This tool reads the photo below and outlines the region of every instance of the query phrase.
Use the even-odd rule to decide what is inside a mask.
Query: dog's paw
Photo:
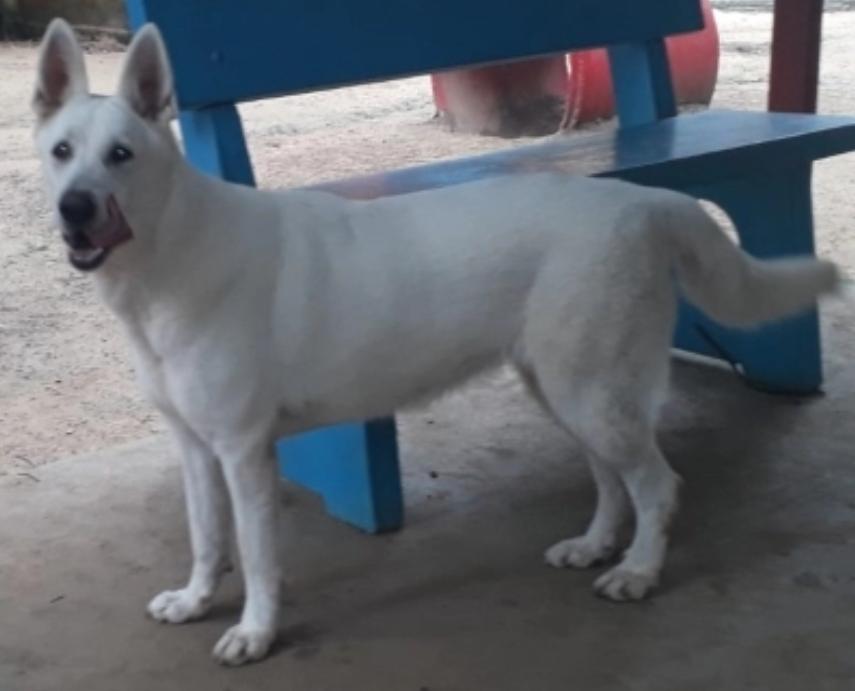
[[[250,629],[239,624],[227,630],[215,646],[212,653],[214,658],[222,664],[233,666],[241,665],[250,662],[259,660],[267,655],[275,637],[275,631],[264,629]]]
[[[147,610],[150,616],[158,621],[178,624],[200,619],[207,614],[211,606],[211,598],[202,596],[186,588],[179,590],[162,592],[153,598],[148,605]]]
[[[612,556],[614,549],[613,545],[594,542],[585,536],[563,540],[553,545],[545,551],[544,558],[547,564],[557,568],[571,567],[580,568],[587,568],[602,562]]]
[[[658,573],[654,572],[630,569],[619,565],[600,576],[594,583],[594,590],[597,595],[617,602],[636,601],[645,598],[658,584]]]

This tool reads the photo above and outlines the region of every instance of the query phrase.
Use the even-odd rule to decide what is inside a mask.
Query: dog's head
[[[52,204],[73,266],[88,272],[101,266],[111,253],[145,242],[156,217],[152,216],[164,205],[178,152],[169,125],[172,114],[172,76],[164,46],[158,30],[151,24],[139,30],[129,48],[116,95],[105,97],[90,95],[82,50],[67,22],[56,18],[49,26],[41,44],[36,84],[32,103],[37,119],[36,140]]]

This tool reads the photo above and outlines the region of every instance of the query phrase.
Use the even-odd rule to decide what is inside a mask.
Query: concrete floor
[[[541,551],[546,545],[584,527],[594,495],[578,450],[527,402],[511,376],[503,372],[402,419],[408,525],[401,533],[379,537],[364,536],[326,517],[316,498],[292,487],[283,488],[287,580],[281,642],[269,661],[237,670],[220,668],[209,659],[209,648],[238,614],[241,581],[231,574],[208,621],[176,627],[155,624],[143,616],[144,603],[159,589],[182,582],[188,561],[178,467],[165,439],[155,439],[34,469],[31,476],[6,477],[0,485],[0,683],[1,691],[105,691],[196,690],[383,691],[578,690],[689,691],[713,690],[840,691],[855,689],[855,433],[851,424],[855,371],[847,338],[831,346],[828,395],[809,401],[775,398],[744,389],[731,374],[690,364],[676,367],[674,393],[665,410],[661,438],[666,452],[687,483],[663,589],[646,604],[614,605],[591,596],[592,572],[555,571],[542,564]]]

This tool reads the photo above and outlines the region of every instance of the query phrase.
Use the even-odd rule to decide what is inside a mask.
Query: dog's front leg
[[[148,612],[156,620],[173,623],[182,623],[203,617],[210,609],[212,597],[222,574],[228,567],[228,497],[219,462],[212,451],[180,420],[170,415],[166,417],[181,454],[185,499],[193,557],[192,571],[187,585],[182,589],[165,591],[154,597],[148,605]]]
[[[279,602],[280,564],[277,539],[278,505],[278,475],[272,453],[272,445],[267,434],[260,434],[255,438],[229,442],[218,449],[232,504],[245,584],[245,601],[240,622],[225,633],[213,649],[214,658],[225,664],[237,665],[262,658],[266,655],[276,635]]]

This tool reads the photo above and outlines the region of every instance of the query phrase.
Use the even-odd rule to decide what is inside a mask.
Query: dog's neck
[[[204,200],[228,194],[229,186],[192,168],[178,152],[167,178],[158,182],[161,193],[137,210],[131,210],[127,219],[136,237],[115,252],[95,274],[95,282],[101,298],[124,321],[141,318],[138,305],[186,300],[188,291],[201,292],[216,289],[217,275],[205,273],[211,285],[201,283],[202,273],[195,269],[198,261],[212,244],[211,233],[221,226],[211,220],[210,215],[216,212]]]

